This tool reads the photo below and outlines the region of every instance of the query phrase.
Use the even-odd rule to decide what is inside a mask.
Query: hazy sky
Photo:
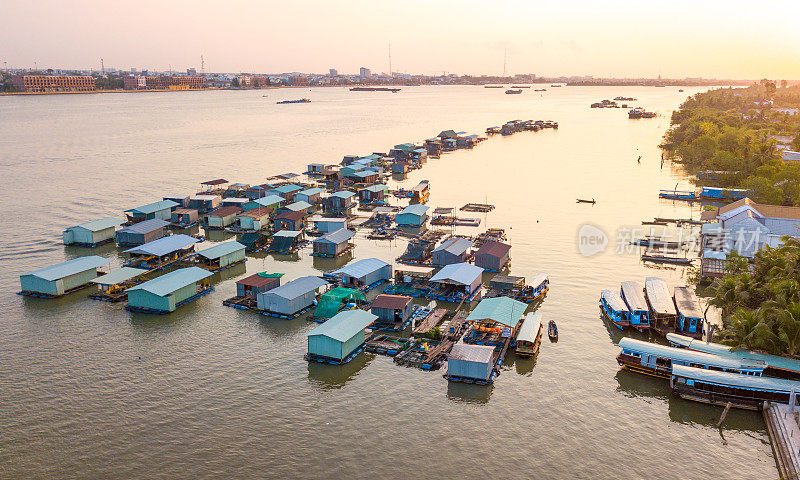
[[[502,74],[504,49],[508,48],[508,72],[547,75],[639,76],[745,78],[800,79],[800,0],[763,2],[745,1],[570,1],[566,0],[396,1],[324,1],[164,0],[160,1],[4,0],[0,9],[0,61],[11,67],[32,67],[99,68],[101,56],[107,66],[117,68],[183,69],[200,66],[201,53],[205,57],[206,71],[275,73],[294,71],[323,73],[334,67],[341,73],[354,73],[363,65],[377,72],[388,71],[388,45],[391,41],[393,71],[434,74],[444,72]]]

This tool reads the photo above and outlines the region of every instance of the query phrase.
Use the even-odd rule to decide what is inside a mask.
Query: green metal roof
[[[495,297],[481,300],[477,307],[473,310],[467,318],[467,321],[480,320],[491,320],[510,327],[516,326],[523,314],[527,308],[527,304],[515,300],[508,297]]]
[[[345,342],[354,336],[360,331],[368,326],[379,317],[363,310],[349,310],[340,312],[333,317],[312,330],[306,336],[325,336],[341,342]]]
[[[667,333],[667,340],[671,343],[682,346],[691,350],[742,360],[758,360],[762,361],[772,368],[800,373],[800,360],[793,359],[759,352],[744,350],[732,350],[732,347],[716,343],[708,342],[677,334],[671,333]]]
[[[75,228],[80,228],[94,232],[100,231],[120,225],[124,222],[119,219],[112,217],[108,217],[100,219],[83,223],[69,228],[67,230]]]
[[[163,200],[131,209],[125,211],[127,212],[145,214],[145,215],[159,211],[169,208],[178,207],[179,205],[178,203],[170,200]]]
[[[166,296],[182,288],[214,275],[210,272],[198,267],[189,267],[176,270],[154,279],[128,289],[125,291],[142,290],[147,291],[158,296]]]
[[[41,278],[48,281],[53,281],[93,269],[109,263],[109,260],[99,256],[86,256],[67,261],[59,264],[45,267],[22,275],[30,275]]]
[[[108,274],[104,275],[92,280],[92,283],[103,285],[115,285],[139,276],[147,272],[149,270],[129,267],[121,267],[121,268],[113,271]]]
[[[208,259],[216,259],[234,252],[245,249],[246,246],[236,241],[229,241],[211,247],[198,252],[198,255],[202,256]]]

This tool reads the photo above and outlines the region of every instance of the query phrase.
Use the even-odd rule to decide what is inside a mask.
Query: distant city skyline
[[[434,75],[445,73],[499,75],[504,71],[504,51],[508,51],[507,73],[533,73],[544,76],[647,77],[683,78],[687,77],[800,79],[800,33],[794,23],[800,8],[795,2],[771,2],[768,8],[755,8],[748,2],[697,2],[679,1],[657,5],[646,2],[567,2],[553,4],[516,1],[496,5],[471,0],[450,4],[409,0],[402,3],[312,2],[272,5],[262,2],[240,0],[217,4],[140,1],[135,8],[85,0],[71,2],[8,0],[0,21],[0,68],[100,69],[100,57],[108,68],[184,72],[191,67],[201,72],[200,56],[204,55],[206,72],[282,73],[287,72],[357,74],[363,66],[374,73],[389,72],[389,42],[393,72]]]

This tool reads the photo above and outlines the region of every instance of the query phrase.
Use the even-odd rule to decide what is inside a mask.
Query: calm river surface
[[[683,269],[656,269],[642,264],[636,253],[617,253],[617,234],[654,217],[697,218],[698,210],[656,198],[659,189],[689,184],[679,168],[660,164],[659,144],[672,112],[694,89],[569,87],[506,96],[501,89],[458,87],[406,87],[399,94],[356,92],[334,89],[0,97],[0,223],[3,227],[0,248],[0,478],[431,478],[754,479],[777,478],[766,431],[758,414],[732,410],[720,431],[715,426],[722,410],[671,397],[667,382],[621,371],[616,362],[618,334],[602,321],[597,304],[601,288],[617,289],[620,281],[661,274],[672,286],[686,281]],[[194,194],[200,181],[221,177],[257,185],[273,174],[304,171],[307,162],[339,162],[344,154],[386,151],[395,144],[426,139],[445,129],[475,131],[516,118],[558,120],[561,129],[493,137],[472,150],[446,154],[411,174],[404,184],[430,179],[432,207],[487,201],[498,206],[481,224],[507,228],[512,245],[512,274],[528,276],[543,270],[551,275],[551,289],[539,312],[559,322],[560,342],[545,342],[536,362],[510,358],[493,387],[449,385],[441,374],[396,366],[389,357],[363,355],[342,368],[304,362],[307,332],[316,325],[303,319],[279,320],[221,306],[235,291],[235,280],[256,271],[285,272],[287,280],[335,267],[331,261],[312,260],[307,249],[297,257],[250,256],[245,266],[215,276],[216,291],[166,316],[131,314],[121,306],[87,300],[87,289],[54,301],[17,297],[20,273],[83,255],[97,253],[119,264],[119,251],[111,244],[94,250],[63,247],[60,235],[64,228],[179,193]],[[606,252],[587,258],[578,253],[576,231],[586,222],[598,226],[611,236]],[[619,95],[636,97],[640,105],[659,112],[659,118],[633,121],[624,109],[589,109],[590,103]],[[405,249],[404,240],[386,244],[360,237],[354,258],[377,257],[391,261]],[[311,104],[275,105],[276,100],[309,97]],[[596,205],[576,204],[577,197],[598,199]]]

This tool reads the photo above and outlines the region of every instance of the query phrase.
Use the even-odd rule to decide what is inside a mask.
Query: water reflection
[[[207,241],[216,242],[223,242],[230,239],[235,237],[235,234],[223,230],[213,229],[205,229],[205,237]]]
[[[519,356],[512,352],[507,355],[504,364],[504,370],[509,370],[513,367],[518,375],[522,375],[529,376],[532,372],[537,363],[538,353],[535,357],[525,356]]]
[[[675,395],[670,395],[668,403],[670,421],[683,424],[717,428],[719,421],[724,409],[723,407],[685,400]],[[729,430],[751,432],[764,432],[766,428],[761,417],[758,412],[731,408],[725,418],[720,427],[722,431]]]
[[[211,277],[211,282],[216,283],[234,278],[242,275],[246,273],[246,262],[242,262],[234,265],[226,269],[216,273]]]
[[[479,404],[487,404],[495,387],[492,385],[479,385],[448,381],[447,394],[448,399],[458,403]]]
[[[342,267],[350,261],[353,257],[352,249],[341,256],[333,258],[323,257],[318,257],[316,256],[312,257],[312,264],[314,269],[324,272],[328,272]]]
[[[358,375],[358,373],[374,359],[375,355],[362,353],[349,362],[343,365],[332,365],[313,361],[308,363],[308,379],[311,384],[323,390],[330,390],[341,389],[350,381]]]
[[[654,399],[665,401],[671,396],[668,380],[632,372],[628,370],[620,368],[615,377],[619,385],[617,391],[631,398],[640,398],[648,402]]]
[[[64,251],[70,259],[90,255],[109,256],[106,254],[115,253],[117,250],[117,246],[113,241],[93,248],[70,245],[64,245]]]

